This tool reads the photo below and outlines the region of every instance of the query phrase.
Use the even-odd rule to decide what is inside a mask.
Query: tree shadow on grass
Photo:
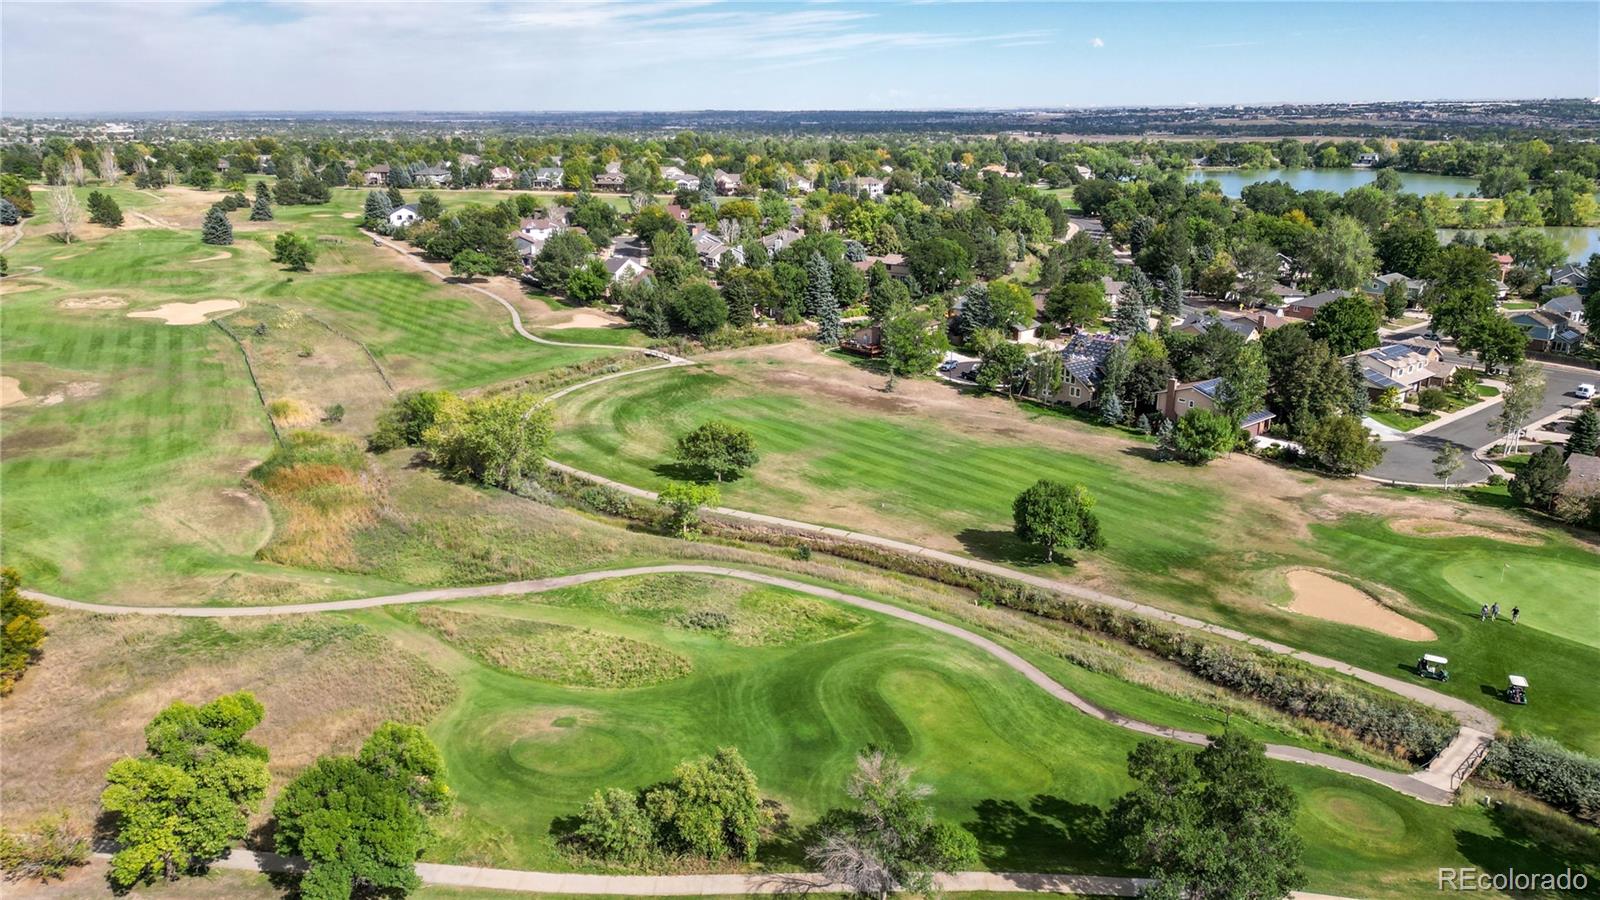
[[[1089,804],[1077,803],[1055,796],[1035,795],[1025,807],[1015,801],[990,799],[979,802],[974,808],[977,820],[963,824],[978,840],[980,856],[986,868],[999,871],[1059,871],[1109,873],[1127,871],[1122,852],[1109,827],[1105,809]]]
[[[1054,559],[1047,562],[1038,549],[1018,539],[1012,531],[1003,529],[984,529],[971,528],[963,530],[956,535],[966,552],[975,557],[989,561],[1005,563],[1022,567],[1031,567],[1053,564],[1071,568],[1076,564],[1074,559],[1058,551]]]
[[[1567,870],[1587,877],[1589,890],[1583,893],[1590,896],[1600,878],[1600,833],[1557,812],[1521,802],[1496,802],[1487,815],[1497,833],[1487,835],[1464,829],[1455,830],[1456,848],[1465,859],[1488,875],[1510,872],[1557,875]],[[1568,897],[1578,895],[1571,891],[1541,889],[1536,883],[1531,889],[1511,891],[1516,897]]]

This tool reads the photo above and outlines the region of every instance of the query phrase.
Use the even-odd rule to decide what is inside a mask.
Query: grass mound
[[[277,533],[258,556],[272,562],[317,568],[348,569],[358,564],[354,541],[355,532],[376,522],[379,485],[367,468],[363,451],[353,440],[321,431],[292,432],[250,476],[274,506]]]
[[[418,620],[445,640],[487,665],[519,675],[566,686],[608,688],[633,688],[661,683],[687,675],[693,666],[687,658],[660,647],[621,636],[572,627],[514,618],[428,607],[418,612]]]
[[[303,428],[317,424],[321,418],[321,411],[305,401],[293,397],[273,400],[267,404],[267,411],[280,428]]]
[[[821,640],[853,630],[863,622],[859,616],[816,599],[765,586],[697,576],[673,575],[616,580],[584,586],[551,599],[555,605],[607,611],[692,631],[717,634],[741,646],[772,646]]]

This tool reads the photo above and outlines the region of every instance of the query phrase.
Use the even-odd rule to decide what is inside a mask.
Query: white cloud
[[[748,3],[713,0],[574,0],[562,3],[416,2],[382,11],[361,2],[288,1],[250,6],[243,15],[232,7],[193,3],[7,3],[0,47],[0,108],[22,111],[295,110],[751,108],[853,104],[861,81],[850,73],[869,61],[921,66],[916,51],[1027,44],[1052,40],[1046,29],[981,31],[933,24],[889,7]],[[740,75],[814,66],[809,77],[766,81]],[[40,77],[41,72],[70,72],[70,77]]]
[[[1103,48],[1105,44],[1104,40],[1098,36],[1090,39],[1090,46],[1094,48]]]

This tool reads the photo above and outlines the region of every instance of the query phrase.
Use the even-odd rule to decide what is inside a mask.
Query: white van
[[[1586,400],[1593,399],[1596,395],[1596,388],[1594,384],[1585,383],[1577,386],[1574,393],[1578,398]]]

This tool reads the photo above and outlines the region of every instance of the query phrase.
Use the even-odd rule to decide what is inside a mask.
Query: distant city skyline
[[[50,3],[9,1],[0,7],[0,112],[6,115],[248,111],[520,111],[762,109],[1009,109],[1594,97],[1600,92],[1600,4],[1584,2],[1404,2],[1150,3],[678,2],[414,3],[385,6],[341,2]]]

